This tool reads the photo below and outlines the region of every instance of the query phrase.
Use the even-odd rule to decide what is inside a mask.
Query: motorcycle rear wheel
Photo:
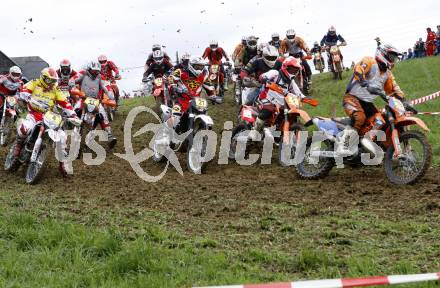
[[[413,184],[420,180],[426,173],[426,172],[431,165],[432,157],[432,148],[426,136],[422,133],[418,131],[405,131],[400,136],[400,140],[403,153],[402,158],[398,159],[394,159],[394,146],[390,146],[385,153],[384,166],[385,172],[389,181],[395,184],[402,185]],[[421,146],[419,151],[415,151],[417,142]],[[419,153],[421,154],[420,162],[416,159]],[[416,143],[411,142],[415,140]]]
[[[334,158],[320,157],[319,158],[316,164],[309,163],[311,149],[312,143],[312,137],[308,137],[304,160],[296,166],[296,172],[300,178],[310,180],[315,180],[325,178],[329,173],[335,164]],[[320,150],[332,151],[334,150],[331,142],[327,140],[320,143],[325,146]]]

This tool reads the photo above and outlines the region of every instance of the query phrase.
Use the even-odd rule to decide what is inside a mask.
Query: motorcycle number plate
[[[44,118],[50,122],[51,122],[59,126],[62,122],[62,117],[58,114],[55,113],[51,111],[49,111],[45,113]]]
[[[289,106],[294,106],[299,107],[300,105],[300,103],[298,97],[294,95],[289,95],[286,97],[286,101]]]
[[[99,106],[99,101],[98,99],[90,98],[92,97],[87,97],[85,101],[83,102],[87,105],[91,105],[96,107]]]
[[[202,98],[197,98],[199,99],[195,99],[196,105],[197,108],[202,109],[207,107],[207,102],[206,100]]]
[[[12,96],[8,96],[7,99],[7,103],[11,106],[15,106],[17,102],[16,98]]]
[[[162,78],[157,78],[154,80],[154,84],[157,86],[162,86],[162,82],[163,82]]]
[[[254,119],[253,115],[252,110],[248,109],[243,109],[242,112],[242,119],[248,122],[253,123],[255,119]]]

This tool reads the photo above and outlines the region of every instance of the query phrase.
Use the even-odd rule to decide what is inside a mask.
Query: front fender
[[[210,116],[201,114],[202,115],[196,115],[194,119],[195,126],[197,125],[199,121],[205,122],[206,126],[211,127],[214,125],[212,118]]]
[[[413,125],[417,125],[421,127],[424,130],[428,132],[430,131],[430,130],[424,122],[424,121],[416,117],[404,117],[395,122],[395,126],[398,127]]]

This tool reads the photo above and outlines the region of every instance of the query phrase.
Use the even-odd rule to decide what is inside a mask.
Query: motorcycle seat
[[[351,126],[352,122],[351,118],[347,117],[335,117],[337,118],[333,118],[331,119],[339,125],[337,126],[343,126],[344,129],[347,126]]]

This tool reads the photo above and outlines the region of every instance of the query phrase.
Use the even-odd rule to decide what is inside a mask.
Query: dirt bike
[[[176,152],[186,152],[187,166],[188,170],[196,174],[204,173],[207,163],[200,160],[206,155],[207,143],[207,137],[203,137],[199,142],[193,142],[194,138],[199,131],[207,130],[211,130],[214,124],[212,118],[207,115],[208,107],[208,100],[204,98],[199,97],[199,95],[193,94],[190,103],[189,109],[182,115],[180,123],[174,131],[179,135],[183,134],[189,131],[192,131],[184,140],[178,143],[172,141],[168,146]],[[156,162],[161,162],[165,160],[164,151],[165,147],[159,145],[156,138],[153,143],[153,160]],[[162,115],[163,120],[167,119],[171,116],[173,111],[172,108],[165,105],[161,105]],[[191,92],[186,91],[183,83],[179,83],[180,88],[187,93]]]
[[[152,92],[153,90],[153,95],[155,98],[156,102],[159,106],[162,105],[171,106],[168,88],[167,85],[167,78],[164,76],[160,76],[162,77],[158,77],[153,80],[153,87]]]
[[[431,163],[432,151],[426,135],[418,131],[407,129],[413,124],[426,131],[430,131],[421,119],[412,116],[418,112],[409,105],[394,97],[389,97],[382,93],[381,97],[387,102],[384,110],[370,117],[359,133],[365,138],[371,136],[365,136],[369,131],[376,130],[383,131],[386,136],[385,141],[379,141],[375,137],[371,137],[371,141],[365,142],[361,140],[357,150],[352,155],[344,156],[343,163],[352,166],[358,166],[362,164],[362,153],[366,152],[372,154],[372,150],[375,150],[373,154],[384,153],[384,170],[389,181],[395,184],[410,184],[415,183],[424,176]],[[303,179],[318,179],[326,177],[335,165],[335,158],[340,156],[335,149],[338,133],[346,128],[351,122],[350,118],[332,119],[317,117],[312,120],[320,131],[324,131],[328,135],[325,140],[315,144],[320,151],[312,150],[313,138],[309,136],[304,161],[296,167],[297,174]],[[371,145],[377,144],[377,148]],[[310,160],[314,158],[316,162]]]
[[[114,79],[110,81],[106,81],[105,87],[106,86],[108,90],[112,91],[115,99],[116,107],[115,105],[111,105],[103,104],[109,118],[109,121],[114,121],[115,117],[116,117],[116,113],[119,101],[120,94],[119,92],[119,88],[116,83],[117,80],[121,80],[122,78],[120,75],[118,78],[114,78]],[[107,97],[106,95],[103,97]]]
[[[301,73],[298,73],[298,75],[295,79],[295,81],[300,89],[304,95],[309,95],[310,93],[311,87],[310,83],[311,83],[309,78],[306,74],[306,72],[305,68],[303,64],[303,61],[311,60],[313,56],[305,55],[301,52],[291,55],[294,57],[298,59],[298,60],[301,64]]]
[[[329,53],[331,60],[331,68],[335,80],[342,80],[342,74],[344,70],[344,66],[343,64],[340,50],[339,45],[334,45],[329,48]]]
[[[75,104],[74,108],[77,114],[80,118],[82,124],[74,129],[80,136],[86,135],[85,131],[95,130],[101,119],[99,112],[99,105],[105,105],[109,107],[116,107],[115,101],[107,98],[103,98],[102,100],[86,96],[81,90],[78,94],[80,98]],[[114,143],[109,143],[109,149],[113,149]]]
[[[235,68],[233,74],[231,75],[231,79],[234,84],[233,87],[234,95],[234,99],[237,106],[240,107],[242,104],[242,92],[243,88],[241,84],[240,73],[240,68]]]
[[[14,126],[14,124],[17,118],[17,114],[18,107],[17,98],[14,96],[3,96],[3,103],[1,112],[0,133],[0,146],[7,146],[11,130]]]
[[[224,88],[222,84],[220,82],[220,73],[221,73],[219,65],[214,64],[209,67],[209,74],[208,79],[203,85],[204,88],[213,91],[215,96],[215,101],[212,102],[215,104],[222,104],[224,100]],[[225,77],[223,81],[227,81]]]
[[[313,60],[315,68],[315,70],[320,71],[318,72],[323,73],[324,69],[325,69],[325,65],[324,60],[320,51],[315,51],[313,55]]]
[[[267,94],[267,101],[274,105],[274,111],[269,119],[265,123],[265,127],[275,127],[275,131],[281,131],[281,135],[274,138],[268,128],[263,129],[264,135],[259,142],[252,142],[247,145],[245,153],[248,154],[251,149],[255,148],[260,149],[264,141],[264,137],[273,137],[275,144],[279,146],[279,162],[283,167],[288,165],[282,156],[283,146],[290,147],[291,151],[291,155],[295,155],[296,143],[298,136],[298,132],[304,130],[303,123],[311,122],[311,118],[305,110],[301,109],[302,103],[306,103],[315,107],[319,104],[316,100],[309,98],[305,98],[301,99],[301,97],[285,91],[286,90],[274,83],[266,84]],[[229,154],[230,160],[235,159],[237,153],[236,149],[241,137],[243,137],[243,132],[251,130],[259,114],[259,109],[254,106],[242,105],[238,118],[238,123],[233,130]],[[291,133],[294,133],[294,137],[291,137]]]
[[[18,157],[14,157],[14,151],[17,144],[16,140],[12,145],[6,157],[4,167],[5,171],[15,172],[21,165],[27,165],[25,179],[27,184],[36,184],[41,177],[46,164],[48,148],[52,145],[59,144],[67,136],[62,128],[64,121],[68,121],[73,125],[77,126],[81,125],[81,121],[77,118],[69,118],[63,115],[48,110],[46,104],[36,100],[31,99],[30,101],[34,107],[38,106],[44,113],[43,119],[37,123],[24,141],[23,148]]]

